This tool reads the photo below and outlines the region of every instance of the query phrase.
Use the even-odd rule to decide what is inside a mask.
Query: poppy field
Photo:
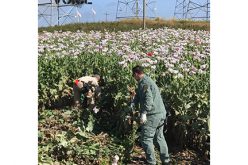
[[[51,164],[56,162],[62,164],[109,164],[113,156],[118,155],[121,163],[133,161],[131,155],[136,153],[138,144],[138,126],[133,123],[133,116],[130,107],[128,87],[136,87],[136,83],[132,76],[131,69],[138,64],[143,66],[147,75],[155,80],[161,91],[166,109],[172,113],[168,120],[166,139],[169,146],[193,149],[207,161],[210,153],[210,130],[209,126],[210,114],[210,35],[209,31],[166,28],[137,30],[111,32],[106,30],[104,32],[96,31],[84,32],[79,30],[75,32],[66,31],[40,32],[38,39],[38,106],[39,119],[38,136],[39,164]],[[72,107],[73,99],[72,85],[75,79],[81,77],[85,74],[92,74],[96,72],[101,75],[102,96],[100,103],[100,109],[97,113],[88,109],[78,110]]]

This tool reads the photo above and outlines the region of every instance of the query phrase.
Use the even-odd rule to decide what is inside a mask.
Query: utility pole
[[[143,0],[143,29],[147,28],[146,27],[145,22],[145,16],[146,10],[145,12],[146,6],[146,0]]]
[[[57,14],[58,12],[57,20],[58,22],[57,23],[59,27],[59,21],[60,17],[59,12],[59,7],[60,7],[58,2],[57,7]]]
[[[206,20],[209,20],[210,16],[209,13],[209,9],[210,5],[209,7],[210,3],[209,0],[207,0],[207,10],[206,14],[207,12],[206,16]]]
[[[106,23],[107,21],[107,16],[110,15],[106,10],[105,16],[106,14]]]
[[[138,8],[138,0],[136,0],[136,18],[138,18],[138,11],[139,13]]]

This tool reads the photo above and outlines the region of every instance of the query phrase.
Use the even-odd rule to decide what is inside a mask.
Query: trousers
[[[168,148],[163,132],[164,126],[163,124],[165,119],[165,115],[157,114],[155,115],[147,116],[147,122],[141,126],[141,143],[146,155],[146,159],[147,163],[156,165],[156,160],[155,155],[154,146],[158,147],[160,154],[160,158],[163,164],[164,163],[169,162],[169,157]]]

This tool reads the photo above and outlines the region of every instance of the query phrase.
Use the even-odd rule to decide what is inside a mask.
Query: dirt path
[[[207,161],[202,160],[196,152],[192,150],[184,150],[172,149],[171,153],[170,151],[171,163],[169,164],[174,165],[208,165],[211,164]],[[145,154],[141,147],[136,146],[134,149],[132,156],[131,155],[132,159],[131,162],[128,164],[126,165],[145,165]],[[159,160],[158,150],[156,153],[157,160]],[[156,163],[159,165],[162,163],[160,161]]]

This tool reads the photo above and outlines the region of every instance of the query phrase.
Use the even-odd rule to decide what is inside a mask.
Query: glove
[[[147,120],[147,117],[145,113],[142,113],[141,115],[140,122],[141,124],[145,124]]]

